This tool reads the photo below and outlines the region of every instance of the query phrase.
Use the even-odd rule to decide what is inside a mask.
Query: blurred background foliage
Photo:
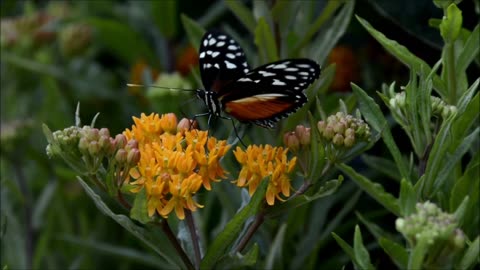
[[[1,109],[1,266],[10,269],[97,269],[105,267],[120,269],[155,268],[157,259],[149,249],[126,232],[116,223],[99,212],[75,180],[75,173],[59,162],[51,163],[45,155],[46,142],[41,132],[41,124],[45,123],[53,130],[72,125],[76,102],[81,104],[82,119],[90,119],[100,111],[97,126],[107,126],[115,135],[131,125],[131,116],[137,116],[142,112],[173,112],[190,117],[205,110],[200,101],[187,92],[126,87],[127,82],[186,88],[201,87],[198,70],[197,45],[188,39],[184,24],[195,30],[195,22],[203,28],[221,28],[238,40],[244,49],[251,67],[279,58],[309,56],[321,64],[324,73],[315,88],[321,87],[322,107],[326,115],[338,109],[338,99],[342,98],[350,109],[356,105],[351,93],[350,81],[372,92],[381,88],[382,82],[397,81],[397,85],[404,85],[408,78],[409,70],[382,49],[351,16],[357,14],[378,27],[377,29],[405,46],[432,66],[440,58],[442,42],[437,30],[427,26],[430,18],[441,18],[442,13],[430,0],[378,1],[369,0],[347,1],[343,9],[337,9],[343,1],[297,1],[294,10],[275,9],[272,14],[285,21],[295,21],[294,30],[304,33],[306,28],[315,30],[303,44],[296,43],[297,37],[289,33],[277,52],[266,50],[261,40],[255,40],[253,31],[262,31],[247,22],[261,18],[277,1],[170,0],[160,1],[28,1],[2,0],[0,4],[1,20]],[[350,182],[345,182],[336,195],[318,201],[293,213],[288,219],[298,221],[284,232],[293,240],[298,233],[313,234],[321,242],[303,241],[284,246],[283,254],[296,254],[295,259],[283,258],[293,268],[304,266],[338,269],[350,260],[329,235],[333,230],[345,239],[352,239],[355,224],[359,222],[357,212],[383,226],[394,228],[394,217]],[[248,132],[259,141],[279,144],[282,138],[276,133],[306,121],[293,116],[275,132],[256,128]],[[390,192],[397,193],[397,183],[373,170],[367,170],[361,160],[357,159],[352,163],[361,173],[379,182]],[[391,267],[391,262],[368,234],[364,234],[364,242],[379,268]],[[465,28],[473,29],[478,20],[478,3],[463,1],[459,6],[463,13]],[[325,27],[314,29],[300,23],[310,22],[328,8],[335,16],[344,11],[342,25],[327,18]],[[253,10],[254,19],[240,12],[231,12],[238,2]],[[279,226],[271,219],[258,234],[269,236],[269,228]],[[211,129],[220,137],[226,138],[230,131],[218,128],[219,122]],[[368,152],[382,155],[386,151],[380,143]],[[343,26],[336,32],[327,32],[332,24]],[[401,138],[402,130],[394,126],[392,133]],[[467,73],[478,74],[478,65],[474,65]],[[308,227],[304,222],[306,216],[311,216]],[[207,212],[221,206],[218,202]],[[260,249],[268,243],[259,242]]]

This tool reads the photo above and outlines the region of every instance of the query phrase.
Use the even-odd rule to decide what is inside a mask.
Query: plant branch
[[[199,269],[201,258],[201,256],[199,244],[200,241],[197,232],[192,213],[188,208],[185,212],[187,225],[189,229],[191,238],[194,250],[195,260],[195,269]]]
[[[181,246],[173,232],[168,224],[167,220],[165,219],[160,222],[154,222],[155,225],[161,227],[163,231],[177,252],[180,256],[185,265],[189,270],[193,270],[195,269],[189,258]]]
[[[235,250],[235,254],[236,253],[242,252],[244,248],[245,248],[249,241],[253,236],[263,222],[265,217],[265,213],[262,209],[256,216],[254,221],[253,223],[249,228],[245,235],[241,240],[239,244]]]

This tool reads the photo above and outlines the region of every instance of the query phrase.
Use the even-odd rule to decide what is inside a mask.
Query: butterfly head
[[[201,89],[197,89],[196,92],[197,97],[203,101],[207,107],[210,113],[216,116],[220,116],[221,112],[223,109],[221,102],[219,101],[217,93],[213,91],[209,91]]]

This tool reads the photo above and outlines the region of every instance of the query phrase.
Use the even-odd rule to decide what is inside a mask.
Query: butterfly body
[[[317,79],[320,73],[320,68],[315,61],[303,58],[297,59],[286,59],[266,64],[251,70],[246,60],[244,52],[235,40],[222,32],[207,32],[202,38],[199,57],[200,71],[205,90],[197,89],[197,96],[203,100],[209,111],[209,115],[220,117],[222,112],[225,112],[242,122],[253,123],[263,127],[272,128],[281,119],[296,111],[308,101],[303,91]]]

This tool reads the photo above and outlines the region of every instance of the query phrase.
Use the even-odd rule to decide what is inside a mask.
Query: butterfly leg
[[[228,117],[224,116],[218,116],[221,118],[226,120],[230,120],[232,124],[235,134],[238,140],[245,148],[247,147],[245,143],[242,141],[241,137],[240,137],[234,122],[233,118]]]

